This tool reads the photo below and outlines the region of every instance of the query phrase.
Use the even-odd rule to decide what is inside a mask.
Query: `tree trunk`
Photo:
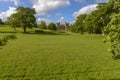
[[[26,33],[26,26],[24,26],[24,33]]]
[[[14,27],[14,31],[16,31],[16,27]]]

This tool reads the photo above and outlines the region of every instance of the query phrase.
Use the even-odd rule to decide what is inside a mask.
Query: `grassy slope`
[[[0,50],[0,79],[3,80],[52,80],[99,80],[103,79],[104,80],[113,80],[120,79],[119,74],[120,76],[120,62],[112,60],[110,53],[107,52],[107,46],[102,42],[103,36],[99,35],[81,35],[77,34],[63,35],[49,35],[29,34],[17,34],[18,39],[14,41],[10,41],[7,45]]]

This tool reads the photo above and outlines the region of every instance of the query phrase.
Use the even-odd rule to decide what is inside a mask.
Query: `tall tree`
[[[114,0],[114,8],[116,13],[119,13],[120,11],[120,0]]]
[[[78,16],[75,22],[71,27],[72,28],[70,28],[72,32],[83,33],[84,31],[84,25],[85,19],[87,15],[86,14],[82,14]]]
[[[45,21],[41,21],[41,23],[39,25],[40,29],[47,29],[47,25],[46,25]]]
[[[53,23],[51,23],[48,25],[48,29],[53,30],[57,30],[57,28],[55,24]]]
[[[96,18],[93,14],[88,14],[85,20],[84,27],[85,27],[85,31],[89,33],[96,33],[97,27],[98,27],[97,23]]]
[[[20,24],[18,20],[18,14],[12,14],[9,18],[8,16],[8,21],[7,19],[6,24],[11,25],[12,29],[13,27],[15,32],[16,28],[16,27],[20,27]]]
[[[0,18],[0,25],[3,25],[4,23]]]
[[[120,12],[119,14],[115,14],[112,16],[112,20],[110,22],[107,27],[108,33],[107,38],[107,42],[108,42],[110,46],[109,51],[113,54],[113,58],[116,59],[120,59]]]
[[[24,31],[24,33],[26,33],[26,29],[29,28],[36,27],[36,19],[34,15],[36,14],[35,9],[31,8],[33,9],[30,8],[20,7],[17,8],[17,13],[14,14],[9,17],[8,21],[11,25],[15,27],[18,26],[22,27]]]
[[[110,23],[108,24],[106,29],[108,33],[107,37],[107,41],[110,47],[109,46],[109,50],[113,55],[113,59],[116,59],[114,60],[119,59],[120,59],[120,0],[110,0],[111,3],[114,3],[114,9],[113,7],[114,11],[113,13],[115,14],[112,14]]]
[[[97,6],[98,9],[96,10],[98,11],[96,16],[97,18],[96,22],[97,20],[99,25],[97,26],[100,26],[101,29],[104,34],[104,29],[110,21],[111,20],[111,16],[115,11],[113,7],[114,7],[114,2],[113,1],[115,0],[111,0],[107,3],[102,3]],[[95,12],[94,10],[93,12]]]

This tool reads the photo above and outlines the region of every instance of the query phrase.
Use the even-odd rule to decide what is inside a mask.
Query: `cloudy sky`
[[[109,0],[0,0],[0,17],[4,22],[11,14],[16,13],[16,9],[18,6],[22,6],[26,7],[35,8],[37,15],[36,13],[37,22],[41,22],[39,21],[43,20],[47,22],[59,22],[57,21],[64,22],[70,22],[70,23],[74,21],[76,17],[80,14],[86,13],[87,14],[96,9],[97,3],[102,2],[106,2]]]

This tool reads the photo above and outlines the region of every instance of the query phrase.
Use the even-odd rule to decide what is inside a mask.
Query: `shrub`
[[[120,14],[116,14],[112,16],[112,19],[110,23],[108,24],[107,29],[108,32],[107,41],[110,47],[109,50],[113,55],[113,59],[120,59]]]
[[[8,35],[6,36],[1,39],[0,40],[0,46],[3,46],[7,44],[8,40],[14,40],[18,38],[14,35]]]
[[[44,21],[40,21],[42,22],[39,24],[40,29],[47,29],[46,23]]]
[[[36,33],[43,33],[45,31],[41,30],[35,30]]]
[[[53,30],[57,30],[57,28],[55,24],[53,23],[51,23],[48,25],[48,29]]]

